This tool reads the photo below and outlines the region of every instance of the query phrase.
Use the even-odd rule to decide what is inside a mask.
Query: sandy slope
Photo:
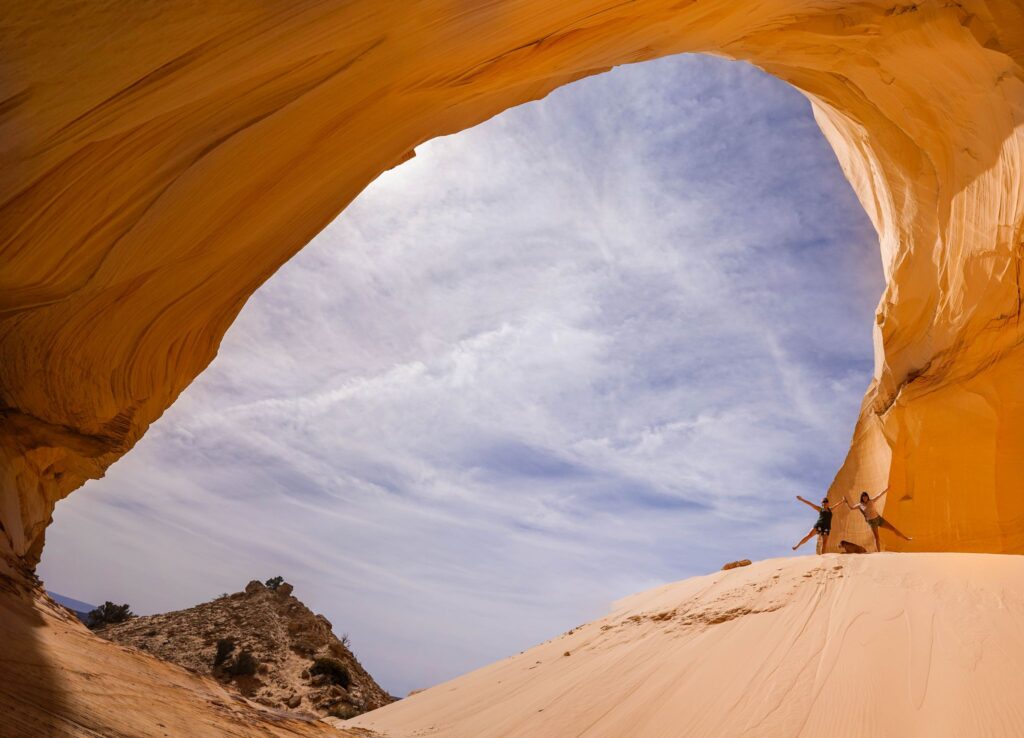
[[[810,557],[773,560],[672,584],[622,600],[611,615],[515,656],[344,724],[345,729],[368,728],[386,737],[440,736],[445,738],[611,736],[781,736],[974,738],[1024,735],[1024,685],[1018,673],[1024,660],[1024,556],[934,553]],[[339,736],[324,723],[300,721],[231,696],[217,683],[147,655],[97,638],[35,588],[0,574],[0,736]]]
[[[520,654],[351,721],[392,737],[441,736],[445,738],[611,736],[832,736],[962,736],[1024,736],[1024,683],[1018,674],[1024,661],[1024,557],[982,554],[922,553],[776,559],[667,585],[620,601],[611,615]]]

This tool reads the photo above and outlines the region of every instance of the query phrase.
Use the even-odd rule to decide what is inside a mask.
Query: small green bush
[[[218,667],[226,661],[228,657],[234,650],[236,646],[234,640],[229,638],[222,638],[217,641],[216,648],[216,652],[213,663],[213,667]]]
[[[327,712],[329,716],[345,720],[352,718],[360,714],[360,711],[353,705],[343,702],[339,702],[330,707]]]
[[[351,682],[349,674],[344,664],[338,660],[328,657],[322,657],[314,660],[313,665],[309,670],[310,675],[326,675],[331,683],[347,689]]]
[[[135,617],[127,603],[118,605],[108,601],[102,605],[94,609],[88,613],[88,617],[87,626],[91,629],[96,629],[106,625],[124,622]]]
[[[266,580],[265,585],[268,589],[275,590],[284,582],[283,576],[277,576]]]
[[[250,651],[246,650],[241,650],[233,663],[224,670],[233,677],[246,677],[255,675],[259,665],[257,661]]]

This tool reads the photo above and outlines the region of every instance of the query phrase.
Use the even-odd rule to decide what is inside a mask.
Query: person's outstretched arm
[[[822,508],[797,494],[796,499],[813,508],[817,511],[821,513]]]
[[[886,489],[874,496],[869,498],[869,499],[873,501],[881,497],[887,493],[888,489],[887,487]]]
[[[842,499],[834,503],[829,506],[829,510],[832,511],[844,504],[849,508],[849,503],[844,496]]]

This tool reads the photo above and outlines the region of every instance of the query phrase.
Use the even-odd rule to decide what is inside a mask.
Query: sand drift
[[[767,560],[744,568],[681,581],[621,600],[612,614],[527,651],[351,721],[394,738],[437,736],[451,738],[608,736],[758,736],[833,736],[967,737],[1024,735],[1024,707],[1018,671],[1024,660],[1024,557],[995,555],[936,553],[809,557]]]

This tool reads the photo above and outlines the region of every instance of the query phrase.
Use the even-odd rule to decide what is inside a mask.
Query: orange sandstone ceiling
[[[758,0],[371,0],[274,3],[234,0],[194,3],[13,1],[0,10],[0,496],[0,546],[29,566],[38,560],[54,504],[124,454],[215,355],[221,337],[253,291],[332,219],[377,175],[409,158],[418,143],[468,127],[574,80],[623,64],[681,52],[705,52],[749,61],[802,90],[879,235],[887,284],[875,318],[875,366],[849,454],[831,489],[832,498],[891,486],[884,515],[913,536],[913,550],[1024,552],[1024,353],[1020,321],[1024,238],[1024,8],[1022,0]],[[865,541],[867,529],[858,516],[838,515],[834,537]]]

